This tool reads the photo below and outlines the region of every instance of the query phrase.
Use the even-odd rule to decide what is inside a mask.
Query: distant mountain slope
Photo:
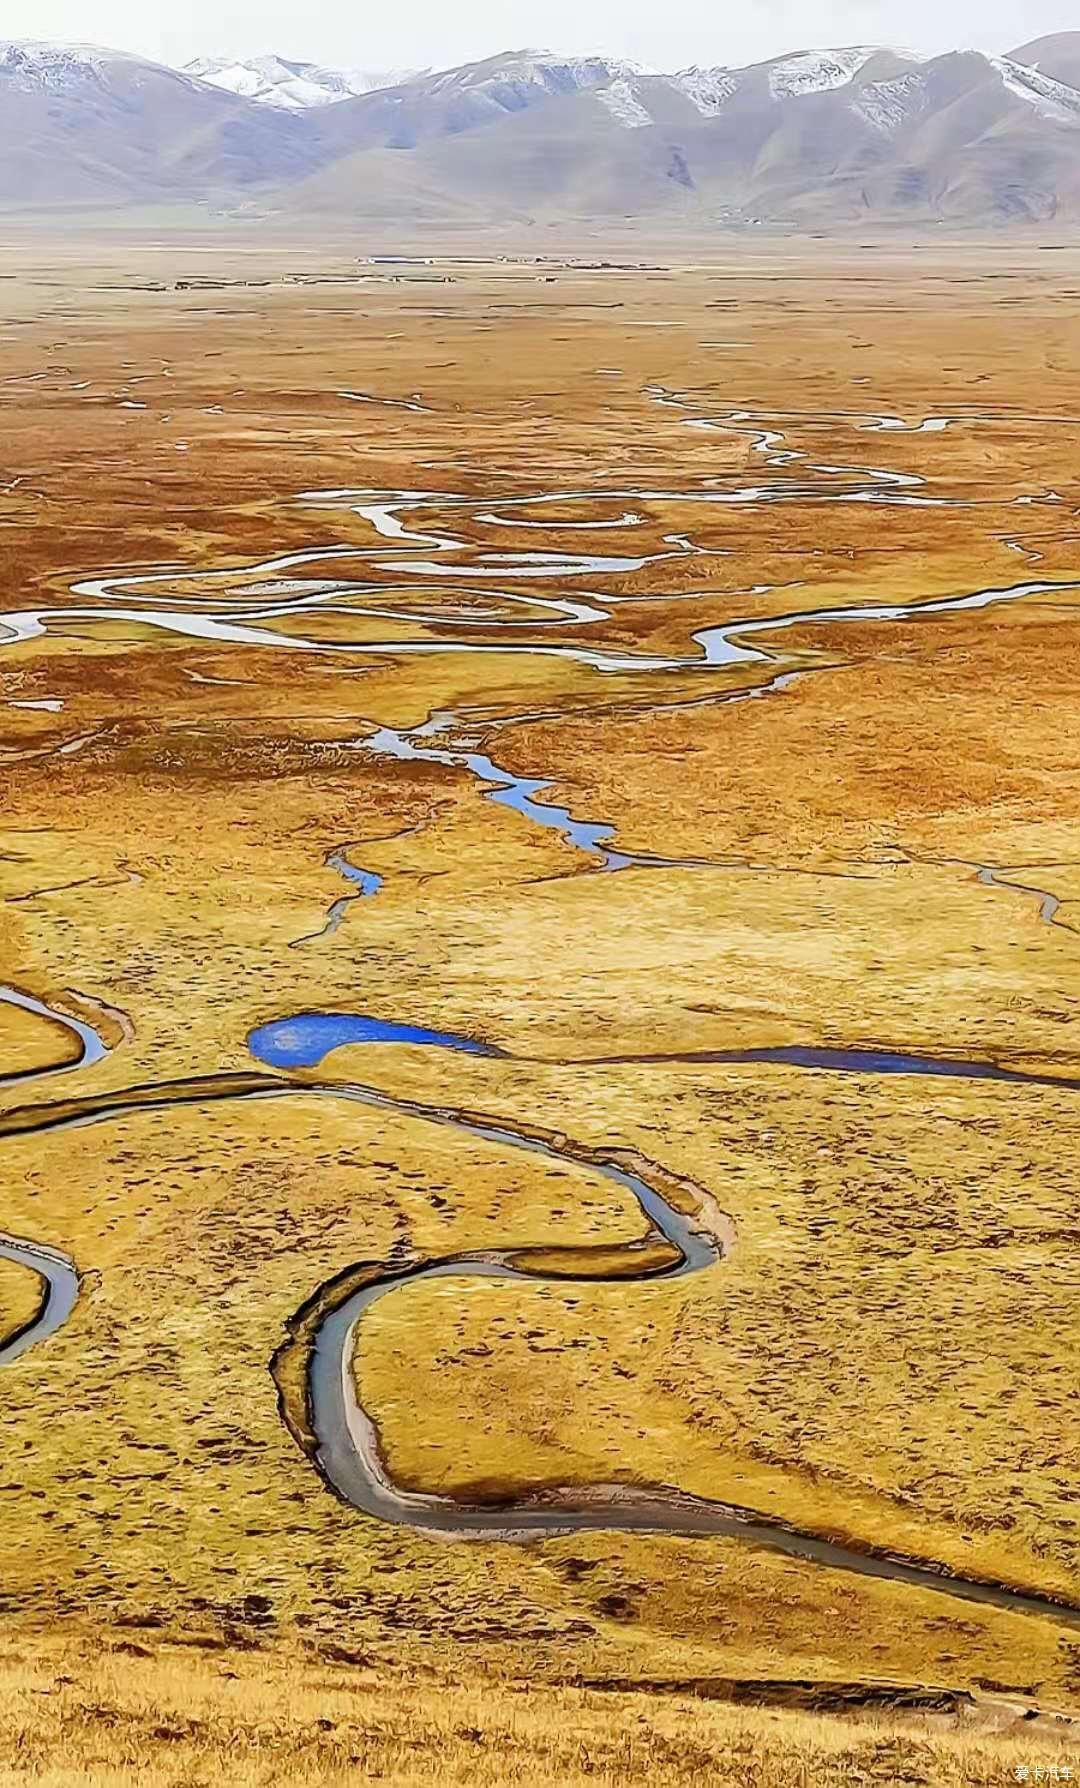
[[[374,146],[411,150],[420,142],[464,133],[553,102],[596,92],[608,93],[646,77],[635,65],[599,58],[564,58],[543,52],[512,52],[449,70],[422,75],[395,87],[341,103],[318,120],[327,151],[343,153]]]
[[[961,51],[933,58],[865,45],[797,52],[744,68],[698,67],[664,75],[621,60],[521,50],[354,94],[368,78],[268,56],[241,63],[197,62],[183,72],[92,46],[0,42],[0,206],[40,209],[178,202],[236,203],[284,218],[326,215],[400,223],[667,219],[703,230],[752,222],[817,229],[866,223],[985,225],[1080,218],[1080,33],[1064,33],[997,58]]]
[[[299,111],[322,106],[385,87],[395,86],[415,78],[415,71],[398,69],[376,72],[357,69],[336,69],[302,61],[293,61],[271,54],[245,59],[199,57],[186,65],[183,72],[233,94],[279,109]]]
[[[189,76],[130,55],[92,46],[0,41],[0,202],[21,207],[137,203],[239,191],[297,179],[317,165],[316,148],[291,128],[293,120],[276,119]]]
[[[409,163],[400,201],[406,217],[412,190],[444,195],[448,210],[505,218],[684,216],[838,225],[876,217],[893,220],[942,218],[964,223],[1041,219],[1080,210],[1080,92],[1017,61],[962,52],[926,60],[904,51],[859,46],[789,55],[744,69],[691,68],[670,76],[599,58],[575,61],[519,51],[330,107],[319,119],[324,166],[281,200],[288,207],[382,215],[393,211],[395,188]],[[379,195],[372,194],[373,154],[378,157]]]

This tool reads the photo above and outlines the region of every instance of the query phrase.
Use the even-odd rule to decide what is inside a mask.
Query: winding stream
[[[1080,1608],[1049,1595],[952,1571],[938,1562],[806,1530],[784,1519],[682,1492],[668,1485],[603,1484],[549,1488],[541,1494],[481,1504],[400,1487],[387,1470],[376,1424],[357,1396],[354,1368],[361,1319],[378,1299],[395,1294],[421,1278],[483,1277],[523,1282],[558,1281],[622,1286],[681,1277],[720,1264],[735,1242],[734,1226],[705,1190],[628,1150],[591,1148],[539,1129],[396,1096],[356,1082],[290,1082],[267,1077],[234,1075],[137,1087],[51,1106],[19,1108],[0,1117],[0,1134],[42,1134],[185,1105],[288,1097],[342,1100],[458,1131],[501,1149],[519,1149],[596,1175],[630,1194],[645,1219],[645,1231],[631,1241],[566,1247],[547,1244],[494,1248],[432,1258],[411,1256],[347,1268],[300,1308],[272,1364],[283,1420],[330,1489],[349,1505],[368,1515],[450,1537],[509,1542],[595,1529],[736,1537],[762,1549],[1020,1614],[1041,1616],[1067,1628],[1080,1625]],[[1005,1079],[1075,1089],[1080,1083],[1016,1074]],[[951,1072],[985,1079],[984,1064],[952,1063]],[[815,1051],[813,1065],[827,1067],[847,1052]],[[722,1059],[759,1061],[762,1053],[730,1052]],[[919,1073],[925,1058],[908,1057],[905,1071]],[[294,1389],[298,1367],[304,1389],[298,1401]]]
[[[374,896],[383,884],[383,876],[353,864],[345,853],[352,846],[344,845],[329,851],[324,858],[325,864],[352,886],[353,892],[338,897],[329,907],[324,923],[319,930],[293,941],[290,947],[296,949],[335,934],[343,922],[351,905],[357,900]]]
[[[0,1340],[0,1366],[7,1366],[58,1331],[67,1322],[79,1298],[79,1277],[74,1261],[60,1250],[0,1231],[0,1257],[32,1272],[41,1286],[36,1308],[27,1321]],[[50,1006],[12,986],[0,984],[0,1002],[62,1027],[78,1040],[79,1054],[72,1060],[44,1068],[22,1070],[0,1077],[0,1089],[62,1074],[78,1068],[92,1066],[109,1054],[108,1046],[100,1032],[78,1016]]]
[[[631,531],[645,522],[635,504],[882,503],[972,507],[974,500],[929,492],[917,475],[813,462],[757,411],[735,410],[722,417],[690,415],[686,426],[742,432],[762,461],[763,481],[689,490],[596,489],[473,497],[426,491],[355,489],[305,492],[299,500],[308,510],[352,510],[376,536],[372,547],[328,543],[229,569],[161,568],[87,578],[72,586],[73,604],[0,613],[0,648],[41,638],[54,625],[125,621],[206,642],[373,659],[415,653],[518,653],[566,658],[607,675],[698,671],[715,675],[740,664],[761,667],[759,683],[719,699],[750,699],[775,692],[799,672],[782,669],[775,637],[797,627],[920,621],[1080,587],[1080,580],[1027,582],[934,598],[737,617],[694,631],[688,654],[664,655],[546,637],[551,629],[594,628],[640,596],[578,588],[578,580],[627,579],[656,564],[724,557],[672,532],[655,552],[503,551],[472,542],[469,528]],[[507,1052],[484,1040],[358,1013],[305,1011],[270,1020],[250,1033],[248,1048],[273,1074],[216,1076],[19,1109],[0,1115],[0,1136],[101,1123],[134,1110],[237,1099],[333,1098],[455,1130],[495,1149],[521,1150],[599,1177],[630,1197],[645,1223],[635,1240],[575,1247],[540,1242],[429,1258],[412,1254],[346,1268],[302,1305],[273,1364],[283,1420],[327,1485],[350,1506],[374,1517],[456,1537],[508,1541],[588,1529],[723,1535],[826,1565],[1076,1626],[1080,1610],[1025,1588],[955,1573],[939,1563],[800,1528],[778,1517],[683,1493],[669,1484],[564,1486],[484,1505],[405,1488],[390,1476],[374,1419],[360,1402],[353,1370],[365,1317],[375,1303],[422,1278],[494,1278],[522,1283],[555,1280],[622,1286],[684,1276],[720,1266],[736,1240],[732,1223],[706,1192],[628,1150],[591,1148],[517,1122],[401,1098],[360,1083],[281,1078],[316,1067],[341,1046],[408,1045],[500,1058]],[[412,728],[374,727],[355,747],[377,755],[463,768],[476,778],[486,799],[511,808],[608,869],[699,866],[619,851],[609,822],[577,819],[567,807],[542,799],[550,782],[511,774],[458,732],[460,717],[438,712]],[[648,1061],[767,1065],[801,1072],[942,1077],[1075,1092],[1080,1082],[974,1061],[880,1048],[834,1048],[814,1044],[590,1059],[593,1065]],[[0,1345],[0,1364],[9,1364],[61,1327],[79,1296],[74,1262],[37,1244],[0,1235],[0,1255],[36,1273],[43,1289],[37,1314]],[[434,637],[340,640],[275,628],[306,616],[358,616],[409,623]],[[334,934],[351,902],[377,893],[381,878],[353,863],[344,843],[324,859],[350,886],[303,945]],[[43,1073],[99,1061],[108,1047],[91,1025],[8,988],[0,999],[68,1029],[81,1042],[80,1060]],[[1060,924],[1058,898],[987,865],[970,864],[985,884],[1040,897],[1043,920]],[[870,432],[943,432],[961,418],[875,416],[855,422]],[[467,532],[427,531],[409,524],[428,513],[463,517]],[[540,580],[573,584],[569,596],[499,586]],[[655,386],[648,396],[685,412],[690,400]],[[554,505],[594,512],[547,519],[535,512]],[[510,638],[462,639],[460,630],[480,627]],[[347,561],[369,574],[361,580],[332,575]],[[447,605],[451,581],[471,599]],[[408,600],[385,605],[404,578]],[[1061,500],[1052,492],[1014,502]]]

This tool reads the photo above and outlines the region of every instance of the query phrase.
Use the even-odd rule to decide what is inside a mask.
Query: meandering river
[[[684,490],[586,489],[474,497],[420,490],[305,491],[298,500],[310,514],[348,510],[368,525],[373,545],[325,543],[227,570],[174,567],[99,575],[74,584],[71,603],[0,614],[0,648],[16,649],[60,624],[128,621],[183,637],[251,648],[375,659],[415,653],[515,653],[566,658],[608,677],[657,675],[657,706],[666,672],[698,672],[716,682],[707,700],[767,699],[806,669],[783,657],[783,634],[796,627],[925,621],[1079,587],[1080,581],[1025,581],[935,598],[730,617],[690,633],[687,652],[667,655],[572,639],[572,629],[601,624],[638,596],[595,589],[609,577],[624,582],[659,564],[715,556],[682,533],[665,534],[659,551],[579,551],[577,537],[595,530],[627,538],[662,504],[868,503],[972,506],[972,501],[929,489],[918,475],[815,462],[773,425],[779,418],[743,409],[707,417],[685,396],[653,386],[649,398],[684,413],[685,426],[742,432],[761,463],[761,476]],[[1034,1589],[953,1573],[946,1566],[682,1492],[673,1484],[602,1484],[510,1497],[497,1508],[404,1487],[389,1472],[374,1415],[360,1401],[353,1364],[372,1305],[427,1278],[563,1279],[620,1286],[720,1269],[738,1238],[711,1194],[629,1151],[597,1150],[535,1128],[524,1113],[513,1121],[401,1098],[358,1082],[289,1078],[318,1067],[343,1046],[399,1044],[506,1059],[498,1043],[369,1012],[307,1011],[269,1020],[247,1038],[260,1072],[141,1086],[9,1109],[0,1118],[0,1136],[106,1123],[134,1110],[227,1100],[294,1098],[345,1101],[457,1131],[499,1152],[523,1150],[615,1185],[639,1210],[643,1227],[634,1241],[571,1248],[545,1243],[348,1266],[304,1300],[272,1365],[285,1424],[331,1491],[365,1515],[448,1535],[508,1541],[596,1528],[733,1537],[826,1565],[1075,1626],[1080,1611]],[[606,818],[582,818],[545,796],[547,781],[505,771],[469,734],[469,717],[437,712],[406,729],[372,726],[355,741],[359,751],[464,769],[476,779],[484,798],[510,807],[601,870],[731,868],[702,858],[680,861],[624,850]],[[979,1061],[894,1049],[828,1049],[811,1040],[799,1046],[592,1058],[592,1065],[648,1060],[778,1067],[791,1072],[949,1077],[1076,1092],[1080,1083]],[[42,1292],[34,1316],[0,1344],[0,1365],[11,1366],[55,1335],[77,1307],[78,1264],[44,1243],[0,1234],[0,1256],[36,1274]],[[9,987],[0,998],[75,1038],[80,1054],[36,1076],[92,1067],[108,1052],[104,1034],[75,1013]],[[349,885],[302,947],[331,941],[355,902],[378,895],[382,878],[355,861],[356,845],[343,842],[324,860]],[[401,621],[425,634],[352,641],[294,630],[305,615]],[[1005,866],[969,864],[983,883],[1037,900],[1043,921],[1060,924],[1057,895],[1006,875]],[[971,418],[866,416],[851,425],[872,432],[942,432]],[[524,552],[475,543],[477,530],[536,529],[544,544]],[[464,608],[431,594],[445,578],[474,597]],[[751,687],[724,688],[732,666],[752,667]],[[386,607],[386,579],[405,584],[407,599]],[[502,637],[470,640],[470,626]],[[502,713],[498,727],[532,717]],[[806,427],[837,419],[797,418]]]
[[[0,1341],[0,1366],[9,1365],[52,1335],[66,1323],[76,1305],[80,1284],[74,1261],[58,1249],[30,1240],[22,1239],[0,1230],[0,1257],[32,1272],[39,1286],[37,1305],[30,1317]],[[91,1067],[109,1052],[101,1032],[74,1012],[60,1010],[15,987],[0,984],[0,1002],[63,1029],[77,1041],[78,1053],[70,1059],[44,1068],[30,1068],[0,1077],[0,1089],[56,1076],[77,1068]]]

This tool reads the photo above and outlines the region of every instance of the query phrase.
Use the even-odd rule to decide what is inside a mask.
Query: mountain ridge
[[[794,51],[746,67],[690,66],[670,74],[612,57],[513,49],[459,67],[395,76],[327,68],[270,54],[248,59],[201,58],[178,70],[99,46],[11,40],[0,42],[0,204],[9,209],[182,203],[245,208],[252,216],[338,216],[350,220],[515,222],[695,220],[701,228],[742,225],[842,228],[866,221],[1003,225],[1080,218],[1080,31],[1034,40],[1003,57],[962,50],[935,56],[866,44]]]
[[[191,60],[179,71],[233,94],[278,109],[302,111],[388,87],[394,87],[416,78],[421,71],[401,69],[378,71],[336,67],[289,59],[270,52],[247,59],[224,57],[202,57]]]

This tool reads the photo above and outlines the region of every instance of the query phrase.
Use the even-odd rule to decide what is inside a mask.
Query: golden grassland
[[[1044,1722],[1020,1726],[1003,1701],[948,1712],[950,1697],[926,1696],[931,1713],[860,1708],[850,1690],[838,1689],[833,1705],[849,1704],[844,1719],[814,1711],[815,1692],[809,1685],[777,1684],[771,1706],[739,1705],[739,1685],[717,1681],[656,1687],[648,1694],[615,1682],[588,1687],[444,1681],[433,1671],[407,1675],[357,1659],[351,1663],[208,1643],[210,1649],[153,1648],[146,1633],[127,1634],[96,1654],[80,1641],[51,1641],[35,1657],[5,1657],[0,1675],[0,1730],[21,1735],[0,1766],[0,1783],[38,1782],[52,1788],[85,1782],[170,1788],[172,1784],[228,1781],[249,1788],[285,1781],[321,1785],[383,1780],[400,1788],[429,1783],[475,1785],[610,1784],[648,1779],[675,1788],[705,1780],[722,1788],[782,1788],[813,1783],[840,1788],[854,1780],[890,1788],[986,1788],[1012,1778],[1017,1767],[1068,1768],[1070,1731]]]
[[[723,1266],[664,1287],[418,1283],[372,1311],[354,1369],[398,1479],[472,1496],[577,1482],[663,1482],[1027,1589],[1078,1599],[1074,1159],[1080,1092],[611,1058],[793,1043],[875,1045],[1080,1072],[1075,1041],[1077,628],[1069,591],[1007,607],[888,625],[807,626],[783,636],[784,664],[813,671],[771,698],[700,706],[702,694],[746,689],[757,671],[612,678],[555,657],[299,655],[174,639],[138,622],[68,623],[0,655],[0,696],[64,708],[0,708],[0,976],[72,1012],[94,998],[128,1016],[131,1034],[96,1068],[0,1088],[0,1109],[249,1067],[248,1029],[311,1008],[369,1012],[489,1038],[521,1060],[492,1061],[396,1048],[341,1050],[318,1073],[638,1152],[709,1188],[736,1228]],[[1066,1627],[715,1541],[586,1534],[526,1547],[459,1545],[361,1520],[327,1494],[281,1423],[269,1363],[297,1306],[346,1265],[411,1250],[615,1243],[642,1233],[637,1207],[606,1179],[406,1118],[304,1093],[289,1098],[132,1113],[81,1129],[4,1137],[2,1229],[70,1250],[86,1277],[72,1321],[0,1381],[0,1759],[0,1780],[444,1781],[992,1782],[1059,1741],[1008,1712],[973,1731],[882,1711],[856,1726],[784,1705],[765,1712],[659,1691],[687,1681],[929,1684],[1070,1710],[1080,1695],[1080,1640]],[[0,356],[0,388],[12,488],[0,497],[3,608],[50,607],[80,578],[125,566],[234,567],[319,544],[371,544],[359,517],[291,502],[305,488],[438,489],[484,500],[542,489],[681,492],[728,473],[763,476],[746,438],[690,429],[644,387],[687,391],[702,412],[794,410],[790,438],[826,463],[917,470],[965,507],[716,506],[634,497],[648,524],[632,537],[562,535],[599,551],[659,551],[681,531],[723,557],[668,559],[602,585],[635,598],[573,641],[681,655],[693,630],[728,617],[896,600],[1075,574],[1076,432],[1022,417],[1080,414],[1067,257],[1052,271],[787,266],[597,274],[458,269],[452,282],[151,292],[114,266],[105,292],[71,268],[11,286]],[[476,711],[468,735],[640,851],[718,858],[727,868],[599,874],[449,766],[386,763],[357,746],[379,724],[410,726],[443,709]],[[13,1071],[65,1059],[66,1034],[0,1005],[0,1060]],[[342,843],[385,887],[304,948],[345,886],[323,858]],[[821,412],[980,415],[940,434],[858,433]],[[280,626],[326,639],[438,638],[437,628],[371,616]],[[1014,877],[1063,898],[1056,925],[1040,923],[1038,898],[976,882],[977,863],[1025,865]],[[0,1334],[33,1307],[28,1275],[0,1262]],[[342,389],[424,399],[424,413],[342,400]],[[547,537],[509,526],[486,545],[534,551]],[[394,583],[364,599],[393,611],[406,597]],[[489,732],[508,710],[545,717]]]
[[[3,1259],[0,1263],[0,1333],[8,1334],[18,1329],[32,1317],[39,1304],[38,1288],[32,1276],[12,1262]]]

